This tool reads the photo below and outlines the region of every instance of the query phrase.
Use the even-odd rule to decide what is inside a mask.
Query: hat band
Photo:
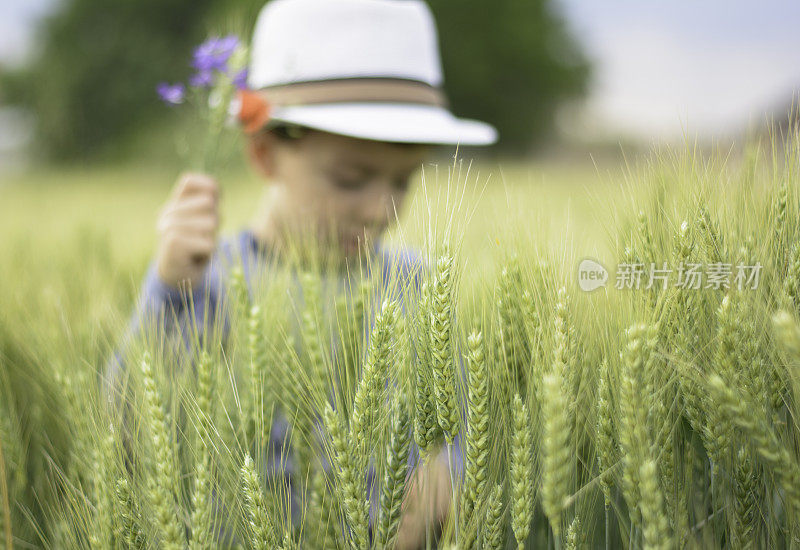
[[[254,91],[272,105],[281,106],[349,102],[393,102],[422,104],[447,108],[448,102],[442,90],[425,82],[410,79],[381,77],[353,77],[345,78],[296,82],[262,88]]]

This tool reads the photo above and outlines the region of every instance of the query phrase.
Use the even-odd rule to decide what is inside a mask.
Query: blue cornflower
[[[189,80],[189,84],[194,87],[201,87],[205,88],[210,87],[213,83],[213,75],[212,71],[208,70],[202,70],[191,76]]]
[[[183,84],[179,83],[172,85],[165,82],[157,84],[157,92],[159,96],[165,103],[175,105],[183,102],[185,95],[185,88]]]
[[[201,44],[195,49],[193,57],[192,66],[200,72],[217,70],[223,72],[227,71],[227,62],[240,42],[235,35],[229,35],[225,37],[214,37],[210,38]]]
[[[243,90],[247,88],[247,82],[248,72],[247,68],[244,68],[235,75],[232,80],[237,89]]]

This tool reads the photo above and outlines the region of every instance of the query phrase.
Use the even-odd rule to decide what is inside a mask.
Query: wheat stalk
[[[6,473],[6,465],[3,450],[2,432],[0,430],[0,498],[2,498],[3,525],[5,545],[7,550],[12,550],[13,546],[11,516],[9,501],[9,494]]]
[[[528,534],[532,517],[534,495],[532,482],[533,474],[532,439],[528,410],[517,393],[512,404],[513,432],[511,447],[511,454],[510,475],[513,498],[512,503],[512,527],[519,550],[523,550]],[[554,510],[548,506],[549,510],[548,516],[554,527],[554,531],[558,536],[558,519],[554,520],[550,514]],[[547,491],[561,489],[553,484],[543,483],[543,494],[545,491],[544,486],[548,486]],[[548,503],[553,499],[545,497]],[[545,381],[546,392],[549,388]]]
[[[241,488],[247,524],[250,536],[250,545],[254,548],[264,550],[275,547],[277,543],[274,527],[270,519],[270,515],[265,503],[261,487],[252,458],[246,454],[241,470]]]
[[[392,548],[399,528],[406,477],[408,470],[408,463],[411,425],[403,394],[401,392],[394,402],[392,420],[392,429],[386,451],[386,466],[380,501],[380,521],[375,542],[377,548]]]
[[[452,444],[459,431],[459,410],[458,410],[452,352],[452,320],[454,273],[454,258],[446,252],[437,260],[431,300],[431,340],[432,368],[436,401],[438,421],[448,443]]]
[[[490,430],[488,379],[487,366],[481,332],[473,331],[468,338],[468,396],[469,400],[468,429],[466,436],[466,468],[462,503],[463,509],[462,520],[465,524],[469,523],[474,509],[480,509],[483,505],[488,479]]]
[[[489,550],[499,550],[503,547],[504,541],[504,512],[505,510],[502,499],[503,493],[503,486],[499,483],[492,490],[487,501],[487,506],[483,532],[483,547]]]
[[[177,477],[175,470],[171,441],[168,435],[168,424],[153,372],[149,353],[145,353],[141,361],[147,421],[152,440],[152,447],[155,453],[155,476],[151,479],[150,489],[148,495],[156,515],[157,522],[162,538],[163,547],[171,550],[186,547],[185,534],[177,513],[174,488]]]

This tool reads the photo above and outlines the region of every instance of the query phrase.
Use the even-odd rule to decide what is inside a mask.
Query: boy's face
[[[282,142],[268,134],[259,138],[251,147],[251,154],[266,174],[278,187],[274,196],[279,203],[274,211],[280,218],[281,226],[294,231],[305,231],[311,229],[322,243],[338,244],[347,256],[358,254],[359,244],[366,238],[370,244],[379,236],[400,211],[412,177],[430,150],[430,145],[405,145],[352,138],[319,131],[308,131],[301,139],[290,142]]]

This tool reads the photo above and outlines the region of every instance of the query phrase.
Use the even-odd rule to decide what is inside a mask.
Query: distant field
[[[429,163],[420,174],[402,214],[401,231],[392,230],[389,238],[397,238],[400,232],[409,243],[418,244],[423,240],[429,205],[434,219],[443,220],[447,209],[463,232],[465,257],[475,261],[497,248],[497,242],[516,242],[521,246],[530,241],[551,243],[555,249],[562,249],[566,240],[574,241],[582,254],[602,255],[608,243],[602,229],[607,223],[608,209],[602,205],[619,195],[619,167],[596,167],[587,158],[584,163],[538,163],[470,164],[465,159],[451,179],[449,204],[446,198],[448,177],[453,162]],[[141,268],[155,249],[155,217],[176,177],[177,172],[144,166],[138,167],[56,170],[33,172],[8,178],[0,187],[0,231],[4,235],[0,247],[0,262],[5,261],[10,246],[30,246],[35,256],[64,252],[66,243],[80,232],[88,232],[108,241],[113,261],[126,268]],[[235,231],[252,216],[263,182],[254,173],[242,172],[221,177],[223,189],[223,233]],[[511,235],[503,228],[515,227]]]

